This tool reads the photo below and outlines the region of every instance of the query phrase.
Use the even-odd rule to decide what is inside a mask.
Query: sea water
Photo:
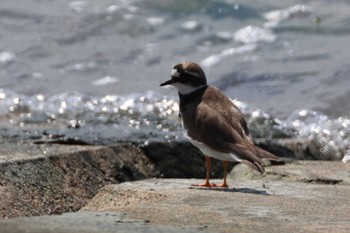
[[[121,140],[148,140],[152,138],[176,140],[181,138],[182,130],[178,117],[178,103],[176,90],[159,88],[160,83],[169,79],[172,67],[179,62],[190,60],[199,63],[205,71],[209,83],[216,86],[236,102],[244,113],[255,137],[276,137],[283,136],[304,138],[309,144],[311,149],[319,152],[321,158],[348,161],[350,156],[350,70],[349,65],[350,5],[344,0],[324,1],[320,0],[296,1],[242,1],[220,0],[204,1],[166,0],[137,0],[64,1],[4,0],[0,4],[0,133],[3,138],[16,140],[68,138],[92,144],[106,144]]]

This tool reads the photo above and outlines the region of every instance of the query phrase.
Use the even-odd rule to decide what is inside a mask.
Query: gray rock
[[[206,171],[205,158],[201,152],[188,141],[175,141],[167,142],[153,141],[141,146],[141,147],[145,154],[154,164],[157,168],[161,175],[161,177],[168,178],[201,178],[205,177]],[[214,159],[213,158],[212,163],[211,175],[216,178],[223,177],[223,166],[222,162]],[[229,169],[230,171],[235,163],[231,163]]]
[[[61,146],[57,145],[47,147],[46,150],[52,152],[44,153],[37,149],[38,154],[33,154],[27,155],[14,151],[10,159],[0,161],[0,196],[2,197],[0,203],[0,217],[12,217],[28,215],[58,214],[71,211],[77,211],[89,200],[96,194],[98,190],[107,184],[143,179],[157,176],[158,173],[155,167],[143,153],[140,149],[135,146],[122,144],[114,147],[84,146]]]
[[[88,146],[49,144],[15,143],[3,143],[0,152],[0,194],[1,198],[0,205],[0,217],[13,217],[52,214],[59,214],[78,210],[97,194],[98,190],[106,185],[129,181],[140,180],[154,177],[173,178],[204,178],[206,169],[204,156],[194,147],[190,143],[177,141],[163,142],[150,141],[146,143],[121,143],[111,146]],[[290,139],[279,140],[257,140],[258,145],[272,152],[289,157],[290,159],[299,158],[309,150],[301,142]],[[221,178],[223,174],[222,161],[213,160],[211,178]],[[252,174],[250,170],[240,171],[236,169],[235,177],[243,176],[259,179],[260,175]],[[304,178],[312,182],[316,179],[312,178]],[[230,163],[230,169],[236,164]],[[285,176],[279,173],[275,176]],[[328,182],[338,182],[337,179]]]
[[[97,212],[82,211],[75,213],[69,213],[61,215],[42,216],[38,217],[17,218],[13,219],[0,221],[0,226],[1,232],[12,233],[65,233],[69,232],[82,233],[110,233],[114,232],[123,233],[137,232],[152,233],[162,232],[171,233],[194,233],[199,231],[195,229],[189,229],[181,227],[162,226],[149,224],[147,220],[137,220],[128,218],[126,213],[118,212]]]
[[[46,232],[51,233],[76,232],[80,233],[111,232],[220,232],[254,232],[258,230],[263,233],[300,232],[313,232],[317,233],[330,232],[348,232],[350,223],[348,198],[350,194],[350,186],[337,184],[305,182],[281,180],[270,180],[271,176],[264,176],[259,180],[228,180],[230,187],[226,189],[218,188],[193,188],[191,184],[201,182],[201,180],[193,179],[151,179],[105,186],[80,212],[57,215],[7,219],[0,220],[0,228],[3,232],[14,233],[22,233]],[[343,177],[350,169],[348,165],[340,165],[333,162],[310,163],[292,164],[294,168],[306,171],[315,167],[314,171],[322,175],[322,169],[328,166],[346,169],[343,173],[337,174]],[[285,166],[267,167],[268,172],[277,171]],[[212,182],[220,182],[218,179]]]
[[[260,232],[346,232],[350,226],[348,198],[350,194],[350,185],[331,185],[297,182],[258,180],[248,180],[244,181],[234,180],[229,180],[230,189],[217,189],[192,188],[191,184],[202,181],[191,179],[152,179],[106,186],[82,210],[87,211],[113,211],[126,213],[131,219],[147,220],[149,224],[173,226],[185,226],[191,229],[201,229],[206,232],[255,232],[258,228]]]
[[[176,142],[152,142],[147,145],[141,144],[123,143],[112,146],[80,146],[51,144],[47,145],[43,144],[37,145],[23,143],[22,145],[9,143],[2,147],[2,153],[0,157],[0,193],[1,197],[0,206],[0,217],[12,217],[63,213],[78,210],[97,193],[99,189],[106,185],[155,177],[163,177],[167,178],[174,177],[185,178],[198,177],[205,177],[205,167],[204,156],[199,154],[198,150],[188,143]],[[223,171],[221,162],[213,161],[212,177],[221,177]]]

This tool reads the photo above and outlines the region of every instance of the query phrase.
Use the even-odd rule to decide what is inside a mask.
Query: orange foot
[[[210,182],[204,182],[206,183],[198,184],[193,184],[190,186],[201,187],[208,187],[209,188],[214,186],[215,185],[208,183]]]
[[[227,188],[230,187],[226,184],[228,183],[217,184],[212,183],[212,187],[218,187],[223,188]]]
[[[206,182],[202,184],[192,184],[192,186],[199,187],[205,187],[210,188],[215,187],[224,188],[228,188],[229,186],[228,187],[227,183],[218,184]]]
[[[209,188],[213,187],[213,185],[209,183],[205,183],[201,184],[193,184],[190,186],[199,187]]]

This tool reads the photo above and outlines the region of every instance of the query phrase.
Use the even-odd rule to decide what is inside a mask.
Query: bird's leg
[[[218,185],[214,184],[213,185],[213,186],[218,187],[228,188],[227,179],[226,181],[227,173],[228,161],[223,161],[224,171],[224,178],[223,183]]]
[[[200,184],[194,184],[191,186],[207,187],[212,187],[212,186],[209,181],[211,170],[211,160],[208,156],[204,156],[206,157],[206,179],[204,183]]]

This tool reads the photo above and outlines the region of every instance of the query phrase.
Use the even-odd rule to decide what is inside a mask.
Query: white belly
[[[186,139],[187,137],[191,143],[195,146],[206,156],[208,156],[219,160],[226,161],[230,161],[241,162],[241,158],[240,160],[235,154],[231,153],[225,153],[216,151],[212,149],[205,144],[201,142],[194,140],[187,135],[185,135]]]

